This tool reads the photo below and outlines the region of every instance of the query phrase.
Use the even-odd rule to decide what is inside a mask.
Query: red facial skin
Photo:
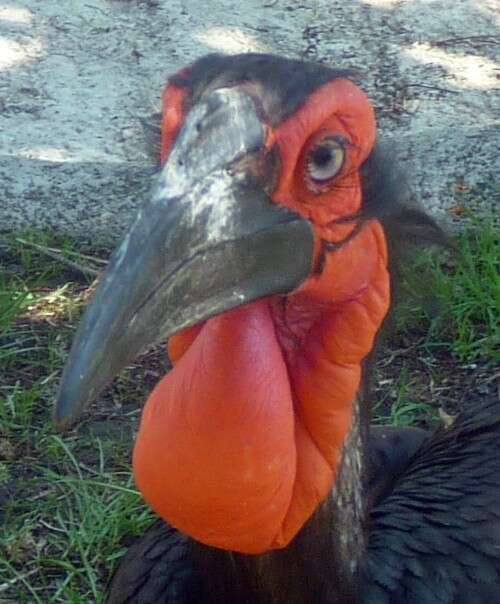
[[[359,169],[375,143],[375,120],[369,100],[351,81],[339,79],[326,84],[309,97],[305,105],[275,130],[269,130],[267,147],[279,146],[282,170],[272,201],[290,208],[312,222],[316,237],[316,267],[311,277],[295,292],[285,297],[275,296],[231,311],[171,337],[168,348],[175,368],[158,384],[146,404],[134,452],[134,468],[137,485],[152,508],[168,522],[202,543],[229,550],[255,554],[287,546],[332,488],[340,459],[342,447],[351,425],[353,404],[360,385],[362,361],[370,351],[389,305],[390,296],[385,237],[381,225],[373,219],[356,232],[353,222],[338,222],[361,209],[362,197]],[[310,150],[326,136],[342,136],[347,142],[345,162],[338,176],[321,186],[311,180],[307,167]],[[166,106],[163,123],[162,162],[166,157],[182,121],[186,91],[170,85],[165,94]],[[345,243],[322,257],[325,242]]]

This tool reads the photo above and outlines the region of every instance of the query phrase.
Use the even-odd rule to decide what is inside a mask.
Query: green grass
[[[153,519],[132,484],[128,443],[99,438],[90,430],[81,430],[64,438],[55,433],[51,419],[51,412],[64,355],[82,307],[87,280],[78,281],[63,265],[21,241],[33,240],[72,259],[83,258],[68,240],[50,239],[47,235],[26,234],[2,242],[0,273],[0,523],[0,602],[33,603],[88,603],[103,602],[103,586],[110,568],[124,552],[123,539],[141,533]]]
[[[104,586],[131,536],[140,534],[153,519],[133,486],[130,471],[130,451],[134,426],[129,417],[113,412],[121,403],[142,402],[147,388],[142,378],[123,376],[101,402],[101,409],[75,430],[64,436],[55,433],[51,420],[51,410],[63,361],[91,281],[69,272],[65,264],[43,254],[32,243],[54,250],[66,259],[97,268],[103,263],[93,261],[94,251],[77,247],[71,240],[38,233],[26,233],[0,243],[0,435],[0,523],[0,601],[21,603],[102,603]],[[499,370],[498,322],[500,289],[499,264],[500,253],[498,229],[491,220],[461,236],[456,243],[461,253],[455,256],[421,254],[405,276],[408,291],[418,294],[417,301],[404,302],[396,314],[396,331],[376,371],[378,379],[375,420],[396,425],[424,425],[436,420],[442,400],[456,397],[457,387],[469,387],[465,377],[473,365],[491,374]],[[457,385],[450,377],[450,368],[455,372]],[[137,419],[138,405],[129,413]],[[425,282],[428,295],[420,293]]]
[[[29,294],[21,281],[17,280],[7,281],[4,276],[0,272],[0,336],[7,333],[13,320],[14,320],[26,305]]]
[[[60,602],[91,603],[103,601],[102,590],[105,573],[124,552],[121,541],[124,536],[138,535],[151,521],[151,515],[145,508],[139,495],[132,486],[129,470],[107,472],[103,453],[98,467],[89,471],[78,462],[69,447],[58,437],[52,435],[52,442],[46,444],[53,450],[57,450],[58,462],[47,467],[35,465],[35,477],[27,480],[36,496],[16,508],[18,513],[12,519],[5,537],[1,539],[0,572],[5,577],[17,578],[10,591],[16,602]],[[64,469],[65,455],[72,466]]]
[[[382,383],[383,399],[374,407],[372,419],[374,423],[402,427],[428,425],[438,420],[438,411],[433,405],[421,400],[414,395],[418,392],[418,381],[413,378],[408,366],[404,365],[400,373],[389,383]]]
[[[400,331],[420,325],[427,330],[426,347],[446,347],[462,361],[472,362],[480,358],[488,360],[492,363],[500,363],[500,227],[493,217],[479,224],[475,223],[463,234],[457,237],[455,243],[457,250],[455,254],[438,254],[426,253],[419,255],[405,275],[407,287],[413,301],[402,305],[397,312],[397,320]],[[427,304],[421,297],[427,294]]]
[[[404,354],[397,353],[399,360],[396,371],[394,362],[389,363],[391,376],[384,380],[386,362],[382,360],[379,376],[382,382],[374,411],[374,422],[402,426],[428,426],[439,420],[439,411],[445,407],[453,413],[458,412],[462,389],[465,398],[477,396],[475,385],[471,384],[471,368],[488,384],[488,375],[498,373],[500,366],[500,224],[497,217],[491,216],[480,223],[472,221],[466,230],[452,240],[453,251],[435,250],[420,252],[403,271],[403,300],[395,309],[394,320],[397,342],[406,341]]]

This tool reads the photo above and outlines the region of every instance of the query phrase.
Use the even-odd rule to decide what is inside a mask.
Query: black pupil
[[[316,166],[320,167],[324,167],[329,164],[332,159],[332,149],[327,146],[319,146],[313,151],[312,156],[312,160]]]

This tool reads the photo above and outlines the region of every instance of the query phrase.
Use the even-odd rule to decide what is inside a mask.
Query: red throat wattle
[[[381,225],[373,219],[356,230],[353,224],[341,220],[358,212],[362,205],[359,169],[375,142],[375,122],[372,109],[364,94],[348,80],[337,79],[319,88],[298,111],[269,134],[268,147],[278,146],[282,170],[272,199],[309,219],[316,229],[317,271],[293,294],[268,298],[221,315],[171,338],[168,348],[175,368],[161,380],[147,402],[134,452],[135,479],[146,500],[161,517],[198,541],[224,549],[254,554],[286,546],[327,496],[335,480],[343,443],[351,427],[353,404],[360,385],[362,361],[373,347],[374,340],[389,306],[390,293],[385,238]],[[311,191],[305,176],[307,149],[324,135],[335,134],[349,141],[341,174],[332,187]],[[182,122],[187,91],[171,86],[166,90],[161,161],[165,160]],[[324,242],[341,244],[330,250]]]

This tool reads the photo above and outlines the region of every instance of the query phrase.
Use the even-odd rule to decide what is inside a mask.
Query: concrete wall
[[[500,16],[498,0],[266,0],[213,0],[205,2],[195,0],[0,0],[0,230],[50,226],[79,236],[115,239],[129,222],[135,209],[147,194],[151,172],[155,166],[155,151],[142,125],[158,109],[161,90],[168,75],[207,52],[267,51],[359,69],[366,89],[376,104],[383,139],[397,151],[416,196],[439,218],[459,223],[463,206],[484,209],[497,207],[500,184]]]

